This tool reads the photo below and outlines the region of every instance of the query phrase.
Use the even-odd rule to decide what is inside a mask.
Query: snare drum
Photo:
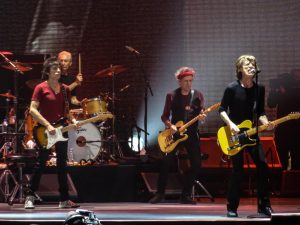
[[[84,114],[88,116],[88,117],[92,117],[104,112],[107,112],[107,102],[105,101],[99,96],[100,97],[89,99],[88,100],[84,102],[83,111],[84,109]]]
[[[83,125],[79,128],[75,130],[72,130],[68,131],[68,155],[69,161],[79,162],[83,159],[87,160],[92,159],[90,160],[95,160],[98,156],[100,152],[100,149],[102,145],[102,140],[99,129],[92,123],[88,123]]]

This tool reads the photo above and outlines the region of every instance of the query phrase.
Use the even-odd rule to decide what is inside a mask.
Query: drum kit
[[[115,134],[114,129],[114,117],[112,120],[112,125],[106,121],[102,121],[95,123],[87,123],[75,130],[68,131],[68,156],[70,165],[84,165],[93,162],[104,163],[116,157],[122,157],[123,154]],[[113,88],[112,97],[107,93],[100,93],[99,96],[83,101],[82,108],[76,109],[71,109],[70,112],[77,120],[85,120],[96,116],[100,114],[105,114],[110,113],[107,108],[110,102],[112,105],[112,112],[114,112],[114,103],[116,99],[114,92],[114,79],[115,75],[126,71],[128,69],[121,65],[115,65],[100,71],[94,75],[100,78],[105,78],[109,77],[112,78]],[[18,127],[18,132],[23,131],[22,142],[24,149],[35,149],[36,147],[33,135],[33,130],[37,123],[32,117],[27,109],[24,114],[25,118],[20,127]],[[18,62],[14,62],[14,66],[12,66],[6,62],[0,64],[1,67],[9,70],[15,70],[16,66],[19,72],[23,73],[31,70],[32,68],[27,64]],[[6,98],[7,102],[12,100],[15,101],[18,97],[9,92],[5,93],[0,93],[0,97]],[[26,86],[31,89],[34,89],[36,85],[40,83],[40,79],[35,79],[33,80],[29,80],[25,82]],[[9,115],[9,106],[7,103],[6,118],[9,118],[16,115]],[[7,139],[5,142],[1,150],[7,145]],[[126,89],[131,85],[127,85],[124,89]]]
[[[123,153],[119,144],[120,140],[117,140],[114,129],[114,117],[111,124],[106,123],[106,120],[99,123],[89,123],[82,126],[76,130],[73,130],[68,133],[69,138],[68,145],[68,153],[69,161],[81,164],[88,164],[95,161],[100,162],[100,163],[115,159],[115,157],[122,157]],[[101,93],[97,97],[88,99],[83,102],[82,107],[83,108],[70,110],[70,113],[78,120],[82,120],[96,116],[103,113],[109,113],[108,108],[109,103],[111,103],[112,112],[114,112],[114,104],[116,99],[114,93],[114,81],[113,82],[113,92],[112,97],[107,93]],[[113,81],[115,76],[115,75],[126,71],[128,69],[121,65],[115,65],[95,73],[97,77],[104,78],[111,77]],[[130,85],[126,85],[123,89],[127,89]]]

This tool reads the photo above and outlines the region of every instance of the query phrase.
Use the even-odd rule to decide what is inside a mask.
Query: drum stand
[[[0,189],[4,197],[5,202],[9,202],[8,201],[11,195],[15,192],[14,190],[19,187],[19,185],[15,177],[11,171],[11,170],[7,168],[2,173],[0,177]],[[14,186],[14,188],[13,190],[11,190],[10,185],[10,181],[12,181]],[[1,187],[4,186],[3,188]]]
[[[14,186],[17,187],[18,185],[18,183],[15,177],[12,172],[8,167],[7,163],[6,162],[6,167],[4,171],[2,173],[0,177],[0,189],[4,197],[5,202],[8,202],[9,197],[12,195],[13,191],[10,187],[10,181],[12,181]],[[7,142],[6,137],[5,138],[5,142],[0,151],[2,153],[4,161],[6,161],[5,159],[8,154],[8,153],[11,148],[12,144],[11,142]]]
[[[8,59],[5,55],[0,52],[0,54],[9,66],[10,65],[14,72],[13,79],[14,77],[14,96],[15,94],[14,100],[15,118],[15,125],[14,129],[16,141],[14,147],[14,153],[19,153],[18,146],[18,78],[18,74],[24,74],[15,64],[15,63]],[[7,117],[8,115],[8,108],[7,109]],[[8,103],[7,102],[7,107],[8,107]]]
[[[6,157],[5,158],[5,162],[8,168],[10,163],[14,163],[18,169],[19,180],[16,179],[10,169],[7,169],[4,171],[0,178],[0,185],[4,180],[4,191],[1,189],[2,192],[4,192],[5,199],[8,200],[8,204],[11,205],[15,199],[18,192],[19,194],[19,198],[20,204],[24,200],[23,189],[23,173],[22,173],[25,163],[23,162],[24,158],[20,155],[17,155],[20,153],[18,143],[19,145],[19,135],[23,135],[22,133],[18,133],[18,78],[18,74],[24,74],[15,64],[15,63],[8,59],[5,55],[0,52],[0,54],[7,64],[11,67],[14,72],[13,76],[14,82],[13,81],[14,87],[14,103],[15,117],[14,132],[10,134],[9,129],[5,135],[11,135],[14,137],[14,141],[11,142],[11,148],[13,149],[13,153]],[[9,182],[9,178],[11,178],[14,184],[14,189],[10,193]],[[7,117],[9,114],[8,107],[7,109]],[[5,149],[7,144],[6,142],[4,147]],[[9,105],[7,101],[7,103],[7,108]]]
[[[112,135],[107,138],[108,143],[112,143],[112,148],[109,153],[110,155],[109,157],[114,160],[116,160],[116,157],[122,157],[124,156],[121,148],[120,143],[119,145],[120,140],[118,140],[116,135],[115,132],[115,115],[112,119]],[[116,74],[113,69],[112,69],[112,112],[114,116],[115,114],[115,98],[116,100],[115,91],[115,76]],[[110,67],[113,68],[113,65]]]

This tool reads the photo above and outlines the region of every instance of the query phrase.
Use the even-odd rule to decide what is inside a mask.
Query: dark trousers
[[[263,207],[270,206],[269,193],[269,176],[268,167],[264,153],[261,143],[259,143],[258,148],[254,147],[249,147],[245,148],[237,154],[231,157],[233,167],[231,177],[229,182],[229,186],[227,198],[228,203],[226,208],[229,210],[237,210],[239,205],[241,190],[241,186],[243,178],[244,172],[244,151],[248,151],[252,159],[256,166],[257,187],[258,203],[258,207]]]
[[[60,201],[65,201],[69,199],[68,189],[67,176],[67,143],[66,141],[64,142],[57,142],[55,145],[57,159],[56,163],[56,167],[57,171],[59,188],[60,197]],[[38,190],[40,182],[41,177],[44,172],[46,165],[46,161],[48,160],[50,151],[51,150],[41,149],[39,151],[39,164],[35,170],[31,179],[30,185],[30,189],[34,192]]]
[[[200,146],[199,139],[197,134],[188,134],[189,138],[185,141],[179,144],[178,148],[184,147],[187,151],[188,157],[191,166],[182,176],[183,189],[182,190],[182,197],[189,196],[191,195],[193,185],[198,174],[201,163],[200,156],[201,158]],[[169,171],[172,161],[176,159],[177,148],[170,153],[163,156],[160,167],[160,171],[158,179],[157,188],[157,194],[164,194],[167,182]]]

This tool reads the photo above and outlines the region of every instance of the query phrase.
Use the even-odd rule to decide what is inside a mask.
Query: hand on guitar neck
[[[207,116],[207,113],[217,109],[220,105],[220,103],[216,103],[204,111],[201,111],[201,113],[186,123],[185,122],[185,125],[183,121],[179,121],[174,125],[170,123],[172,122],[166,122],[166,125],[170,128],[163,131],[159,134],[158,139],[159,146],[161,151],[165,153],[169,153],[174,150],[177,145],[181,142],[186,140],[188,137],[187,133],[186,135],[185,133],[188,127],[195,123],[197,121],[204,121]]]

